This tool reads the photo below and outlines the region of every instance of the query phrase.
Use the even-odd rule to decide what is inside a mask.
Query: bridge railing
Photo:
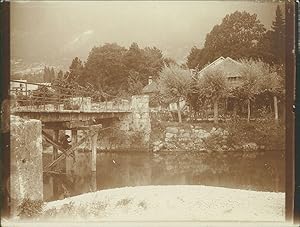
[[[131,107],[131,102],[127,100],[119,100],[99,102],[93,102],[92,97],[88,97],[89,93],[85,91],[79,92],[74,89],[67,88],[63,88],[46,84],[30,83],[22,81],[13,81],[11,82],[20,86],[11,86],[10,92],[11,96],[11,107],[12,111],[68,111],[72,110],[77,111],[106,112],[125,112],[130,111]],[[29,89],[34,85],[34,90]]]

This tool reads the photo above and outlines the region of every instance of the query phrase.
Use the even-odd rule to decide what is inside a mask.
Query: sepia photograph
[[[286,72],[286,34],[286,1],[13,1],[10,4],[10,55],[9,102],[9,178],[2,183],[8,196],[6,200],[8,211],[1,219],[3,226],[14,226],[18,223],[55,223],[152,222],[274,222],[275,226],[286,222],[286,205],[287,113],[287,74],[291,81],[293,75]]]

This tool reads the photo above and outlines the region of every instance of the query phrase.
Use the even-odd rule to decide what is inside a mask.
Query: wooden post
[[[72,144],[76,144],[78,142],[77,129],[73,129],[72,128],[71,133]]]
[[[216,100],[218,99],[214,100],[214,123],[218,123],[218,100]]]
[[[251,102],[249,98],[247,103],[248,109],[247,107],[248,110],[248,114],[247,121],[250,122],[251,110]]]
[[[97,186],[96,175],[96,171],[93,171],[91,174],[91,180],[90,185],[92,193],[93,192],[97,191]]]
[[[77,129],[72,129],[71,132],[71,143],[73,147],[77,142],[78,144],[78,140]],[[73,160],[74,162],[76,161],[77,151],[78,150],[74,150],[73,154],[74,154]]]
[[[58,155],[58,149],[53,146],[53,153],[52,160],[55,161],[53,160],[57,159]],[[56,142],[60,141],[59,140],[59,130],[54,130],[54,136],[53,140]]]
[[[275,96],[273,97],[274,101],[274,105],[275,119],[276,123],[278,120],[278,105],[277,96]]]
[[[56,177],[50,177],[52,178],[53,194],[54,198],[57,199],[58,197],[59,186],[58,185],[58,179],[54,178]],[[53,154],[52,159],[53,161],[58,158],[58,149],[53,146]],[[54,130],[54,135],[53,140],[56,142],[60,141],[59,140],[59,130]]]
[[[97,156],[97,141],[98,133],[95,133],[92,137],[91,135],[91,140],[92,154],[92,158],[91,162],[92,160],[91,168],[92,172],[96,172],[96,162],[97,158],[96,160]]]
[[[178,119],[179,123],[182,123],[182,119],[180,105],[180,101],[179,101],[176,103],[177,105]]]

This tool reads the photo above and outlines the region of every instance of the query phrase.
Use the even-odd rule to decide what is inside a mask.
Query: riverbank
[[[120,188],[98,191],[51,202],[45,204],[40,220],[81,221],[94,220],[105,221],[284,221],[284,217],[285,197],[284,193],[264,192],[260,192],[225,188],[194,185],[178,185],[176,186],[151,186],[129,187]]]

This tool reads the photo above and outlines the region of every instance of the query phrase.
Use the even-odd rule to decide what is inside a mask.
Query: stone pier
[[[26,120],[16,116],[11,116],[11,165],[10,186],[11,208],[11,215],[14,216],[18,215],[18,207],[24,199],[29,199],[33,201],[43,201],[43,177],[42,154],[42,125],[40,120]]]
[[[144,95],[142,96],[132,96],[131,103],[131,113],[121,118],[119,123],[117,123],[117,127],[122,131],[128,135],[128,141],[124,141],[121,145],[134,148],[135,146],[138,147],[148,148],[149,144],[151,130],[151,126],[149,108],[149,95]]]

